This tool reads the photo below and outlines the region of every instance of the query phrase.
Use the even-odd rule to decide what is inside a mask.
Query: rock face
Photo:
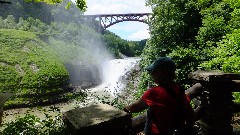
[[[88,107],[74,109],[66,112],[63,115],[63,117],[64,121],[71,132],[71,134],[76,135],[96,135],[94,134],[103,135],[126,135],[128,131],[129,127],[131,127],[131,115],[112,106],[105,104],[98,104],[96,105],[92,105]]]
[[[70,82],[74,87],[76,86],[89,87],[100,84],[102,80],[101,79],[100,69],[98,65],[89,65],[79,64],[65,63],[65,66],[69,73],[70,77]]]

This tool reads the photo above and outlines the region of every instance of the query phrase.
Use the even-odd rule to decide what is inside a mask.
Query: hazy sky
[[[88,15],[91,14],[112,14],[131,13],[150,13],[152,12],[150,7],[146,7],[145,4],[145,0],[87,0],[87,6],[88,6],[87,10],[84,14]],[[126,22],[121,22],[112,26],[107,29],[124,39],[138,41],[136,40],[141,40],[149,37],[148,25],[147,24],[135,21],[124,21]]]

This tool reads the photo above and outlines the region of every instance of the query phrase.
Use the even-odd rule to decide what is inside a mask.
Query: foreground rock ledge
[[[131,115],[127,113],[112,106],[105,104],[98,104],[96,105],[92,105],[87,107],[74,109],[63,113],[63,118],[65,123],[73,135],[88,135],[92,134],[105,135],[125,135],[127,134],[132,122],[131,119]]]

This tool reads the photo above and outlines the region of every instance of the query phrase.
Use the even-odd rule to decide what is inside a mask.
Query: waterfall
[[[107,61],[102,64],[103,74],[103,80],[102,84],[94,88],[92,88],[90,89],[90,93],[101,98],[106,97],[110,100],[114,99],[121,90],[126,87],[127,81],[127,73],[131,71],[138,63],[140,60],[140,58],[125,58],[123,59],[114,59]]]

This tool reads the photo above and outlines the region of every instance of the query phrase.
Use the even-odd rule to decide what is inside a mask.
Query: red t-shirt
[[[174,130],[176,120],[175,116],[176,118],[177,102],[179,102],[162,87],[158,86],[156,87],[154,87],[147,90],[142,97],[142,98],[146,103],[149,107],[151,107],[152,114],[156,120],[152,122],[151,130],[153,133],[160,134],[164,134],[170,131]],[[180,94],[180,91],[179,86],[175,84],[171,84],[170,86],[174,91],[174,92],[179,98]],[[181,97],[186,105],[186,109],[188,109],[187,107],[190,102],[189,98],[184,94],[182,94],[182,97]],[[155,125],[158,124],[158,126]]]

